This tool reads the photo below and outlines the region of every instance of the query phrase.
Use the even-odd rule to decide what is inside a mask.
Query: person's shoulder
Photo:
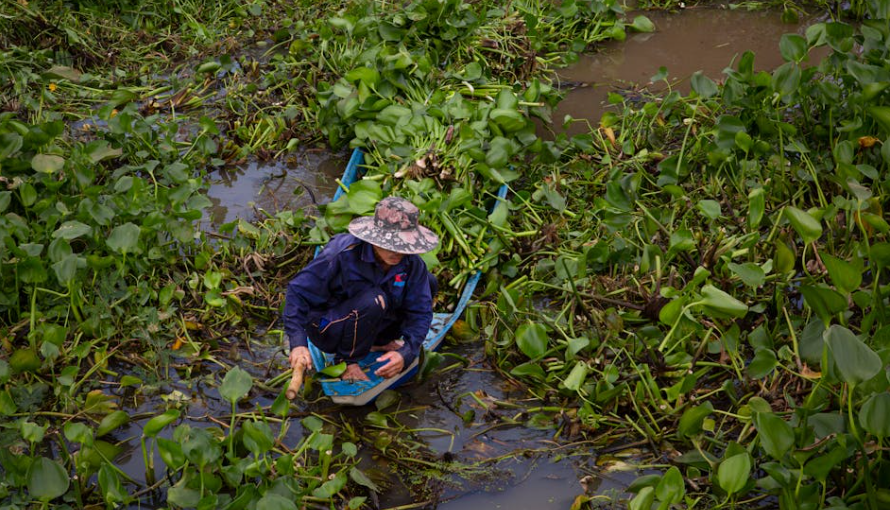
[[[335,257],[345,252],[350,251],[360,245],[362,241],[351,234],[347,233],[334,235],[323,249],[320,255],[327,257]]]
[[[426,264],[420,255],[416,254],[406,254],[403,259],[407,261],[411,268],[416,269],[422,269],[427,270]]]

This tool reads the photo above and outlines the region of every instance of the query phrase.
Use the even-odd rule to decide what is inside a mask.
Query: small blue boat
[[[396,388],[414,376],[418,369],[419,356],[398,375],[388,379],[375,375],[375,370],[381,366],[376,360],[383,353],[371,351],[359,364],[371,380],[365,381],[344,381],[337,379],[322,379],[320,383],[324,392],[336,403],[360,406],[371,402],[385,390]],[[482,273],[478,271],[469,277],[452,312],[444,313],[434,312],[429,331],[423,343],[423,348],[428,351],[436,351],[447,333],[458,319],[470,300]],[[343,185],[347,187],[360,178],[359,168],[363,163],[363,152],[359,149],[354,149],[341,181]],[[308,343],[314,367],[318,372],[333,363],[333,355],[326,354],[313,345],[310,339]],[[506,196],[507,188],[504,184],[499,190],[497,207]],[[334,202],[342,196],[343,189],[339,188],[333,198]],[[317,255],[321,248],[316,251]]]

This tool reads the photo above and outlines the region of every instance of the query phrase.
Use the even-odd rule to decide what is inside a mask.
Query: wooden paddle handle
[[[289,400],[293,400],[298,394],[303,381],[304,366],[299,362],[293,370],[292,377],[286,391],[286,396]]]

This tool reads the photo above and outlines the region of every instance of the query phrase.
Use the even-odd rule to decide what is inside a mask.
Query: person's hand
[[[302,365],[304,368],[308,368],[312,366],[311,359],[308,347],[304,346],[299,346],[292,349],[289,356],[289,361],[292,368],[295,370],[298,364]]]
[[[404,359],[401,354],[396,351],[391,351],[377,358],[376,362],[385,362],[387,363],[375,371],[376,375],[386,378],[390,378],[400,373],[404,367]]]

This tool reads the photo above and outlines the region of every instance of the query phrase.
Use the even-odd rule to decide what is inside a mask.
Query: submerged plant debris
[[[889,226],[884,215],[890,147],[890,6],[878,0],[852,2],[848,9],[779,42],[783,64],[771,71],[755,71],[755,54],[744,52],[719,82],[695,73],[688,95],[611,95],[616,108],[585,133],[542,138],[534,121],[548,125],[562,93],[553,71],[602,43],[656,27],[612,0],[345,2],[63,2],[17,0],[0,4],[0,415],[0,500],[5,507],[334,508],[377,508],[392,479],[401,480],[416,506],[437,506],[461,487],[483,487],[505,476],[511,458],[543,456],[586,457],[573,509],[621,505],[637,508],[691,507],[878,508],[890,501],[890,464],[882,457],[890,431],[890,330],[887,323]],[[443,241],[425,260],[443,283],[442,307],[473,271],[484,271],[484,286],[453,335],[456,341],[483,338],[486,363],[514,388],[509,399],[478,388],[441,399],[464,423],[547,430],[552,443],[507,451],[469,440],[460,451],[436,451],[420,440],[425,431],[408,424],[417,410],[388,393],[357,419],[324,407],[310,379],[301,404],[287,402],[279,316],[283,286],[324,242],[385,195],[411,199]],[[252,159],[277,161],[317,144],[366,152],[365,176],[338,201],[312,209],[265,210],[260,221],[235,220],[206,230],[208,174]],[[623,494],[599,494],[594,480],[615,471],[645,471]],[[426,370],[472,370],[470,361],[457,353],[427,353]],[[488,212],[500,185],[510,186],[506,206]],[[389,471],[381,478],[366,463],[370,455]]]

